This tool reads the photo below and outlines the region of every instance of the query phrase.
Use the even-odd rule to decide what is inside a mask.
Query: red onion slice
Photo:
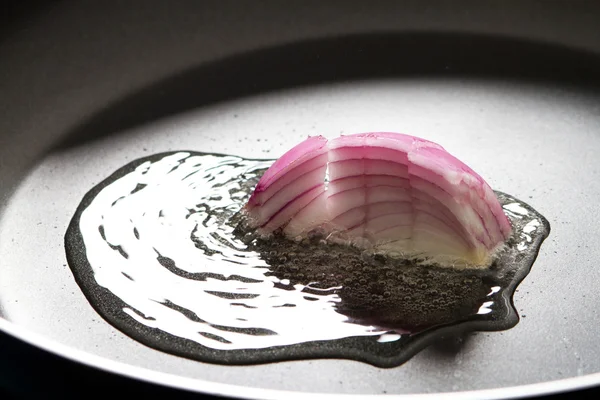
[[[279,231],[292,238],[302,238],[317,227],[328,234],[331,240],[353,244],[364,248],[445,266],[464,267],[486,267],[511,234],[511,225],[490,186],[473,170],[447,152],[438,144],[412,136],[394,133],[382,132],[343,136],[329,141],[321,136],[309,138],[286,153],[265,172],[245,208],[251,222],[263,235]]]

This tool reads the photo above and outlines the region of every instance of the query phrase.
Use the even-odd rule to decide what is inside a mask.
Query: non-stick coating
[[[499,388],[585,376],[580,380],[527,389],[533,391],[599,382],[600,362],[596,328],[600,323],[596,286],[600,216],[597,211],[600,134],[600,93],[596,76],[600,62],[595,54],[600,48],[593,13],[588,3],[560,11],[532,1],[524,8],[483,9],[475,2],[433,4],[340,2],[265,3],[260,7],[234,3],[191,2],[177,7],[145,2],[134,7],[63,3],[48,9],[0,43],[0,184],[3,204],[0,226],[0,327],[11,333],[66,356],[142,378],[213,392],[265,397],[274,395],[223,386],[219,383],[267,389],[337,393],[430,393]],[[129,160],[156,152],[185,149],[272,158],[309,134],[334,135],[372,130],[401,131],[437,141],[486,177],[495,188],[526,200],[549,219],[553,230],[532,270],[514,299],[523,318],[516,328],[505,332],[477,334],[428,349],[400,368],[384,370],[352,361],[329,360],[294,362],[248,367],[227,367],[198,363],[151,350],[126,337],[102,320],[86,302],[65,263],[63,233],[81,197],[94,185]]]

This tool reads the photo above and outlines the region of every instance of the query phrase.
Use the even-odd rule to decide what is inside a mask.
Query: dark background
[[[108,373],[67,360],[38,349],[0,332],[0,399],[39,398],[73,398],[87,396],[92,392],[98,396],[121,395],[133,394],[144,398],[197,399],[216,399],[216,397],[200,395],[141,382]],[[0,41],[13,30],[22,27],[35,13],[42,13],[56,1],[20,0],[10,0],[0,5]],[[586,396],[599,397],[600,387],[571,393],[537,398],[551,400],[579,398]]]
[[[78,398],[89,396],[91,392],[98,397],[131,394],[144,399],[219,399],[218,397],[201,395],[124,378],[114,374],[108,373],[73,362],[51,354],[24,343],[0,332],[0,399],[17,399]],[[600,393],[600,389],[595,388],[572,393],[532,398],[542,400],[556,400],[577,399],[586,397],[597,398]]]
[[[100,398],[107,396],[124,395],[130,394],[142,399],[219,399],[218,397],[202,395],[173,389],[125,378],[114,374],[108,373],[73,362],[51,354],[24,343],[0,332],[0,399],[12,399],[81,398],[92,393]],[[560,400],[585,398],[597,398],[600,393],[600,388],[594,388],[571,393],[531,398],[541,400]]]

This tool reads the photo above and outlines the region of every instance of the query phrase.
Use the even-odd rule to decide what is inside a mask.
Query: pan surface
[[[281,391],[339,394],[428,394],[482,398],[545,393],[600,384],[600,348],[595,328],[600,325],[597,292],[600,226],[597,200],[600,195],[600,92],[595,72],[600,66],[595,40],[586,32],[587,10],[567,11],[559,17],[580,22],[559,40],[540,21],[537,33],[527,32],[527,18],[514,14],[512,37],[490,22],[486,28],[468,23],[508,11],[494,9],[492,14],[467,2],[461,12],[440,8],[434,17],[412,2],[376,5],[366,11],[357,3],[290,3],[288,10],[267,2],[259,12],[233,3],[190,3],[180,9],[162,9],[159,3],[135,10],[109,6],[98,10],[60,3],[2,44],[3,57],[0,134],[0,185],[3,189],[0,219],[0,329],[57,354],[128,376],[209,393],[265,398],[281,396]],[[494,188],[527,201],[550,221],[553,230],[514,299],[522,319],[515,328],[502,332],[478,333],[432,346],[398,368],[382,369],[349,360],[317,360],[234,367],[207,364],[181,358],[147,348],[110,326],[88,304],[66,264],[63,234],[84,193],[113,172],[134,159],[165,151],[189,150],[268,158],[276,157],[308,135],[321,134],[328,136],[366,131],[400,131],[436,141],[483,175]],[[530,4],[541,20],[560,18]],[[345,11],[336,21],[328,19],[343,7]],[[269,21],[257,28],[255,21]]]

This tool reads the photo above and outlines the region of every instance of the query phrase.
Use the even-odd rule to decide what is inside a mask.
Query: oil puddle
[[[72,220],[65,237],[68,262],[77,282],[91,304],[109,323],[141,343],[166,352],[206,362],[225,364],[249,364],[313,358],[344,358],[362,361],[381,367],[398,366],[439,337],[475,330],[496,331],[513,327],[519,319],[511,300],[516,287],[529,271],[550,228],[546,219],[526,204],[506,194],[497,192],[500,202],[513,225],[513,235],[490,269],[458,271],[445,268],[417,266],[404,261],[342,245],[329,244],[317,234],[298,242],[276,236],[266,241],[244,230],[241,210],[263,172],[272,164],[272,160],[253,160],[232,156],[191,152],[173,152],[160,154],[134,161],[120,169],[85,195]]]

